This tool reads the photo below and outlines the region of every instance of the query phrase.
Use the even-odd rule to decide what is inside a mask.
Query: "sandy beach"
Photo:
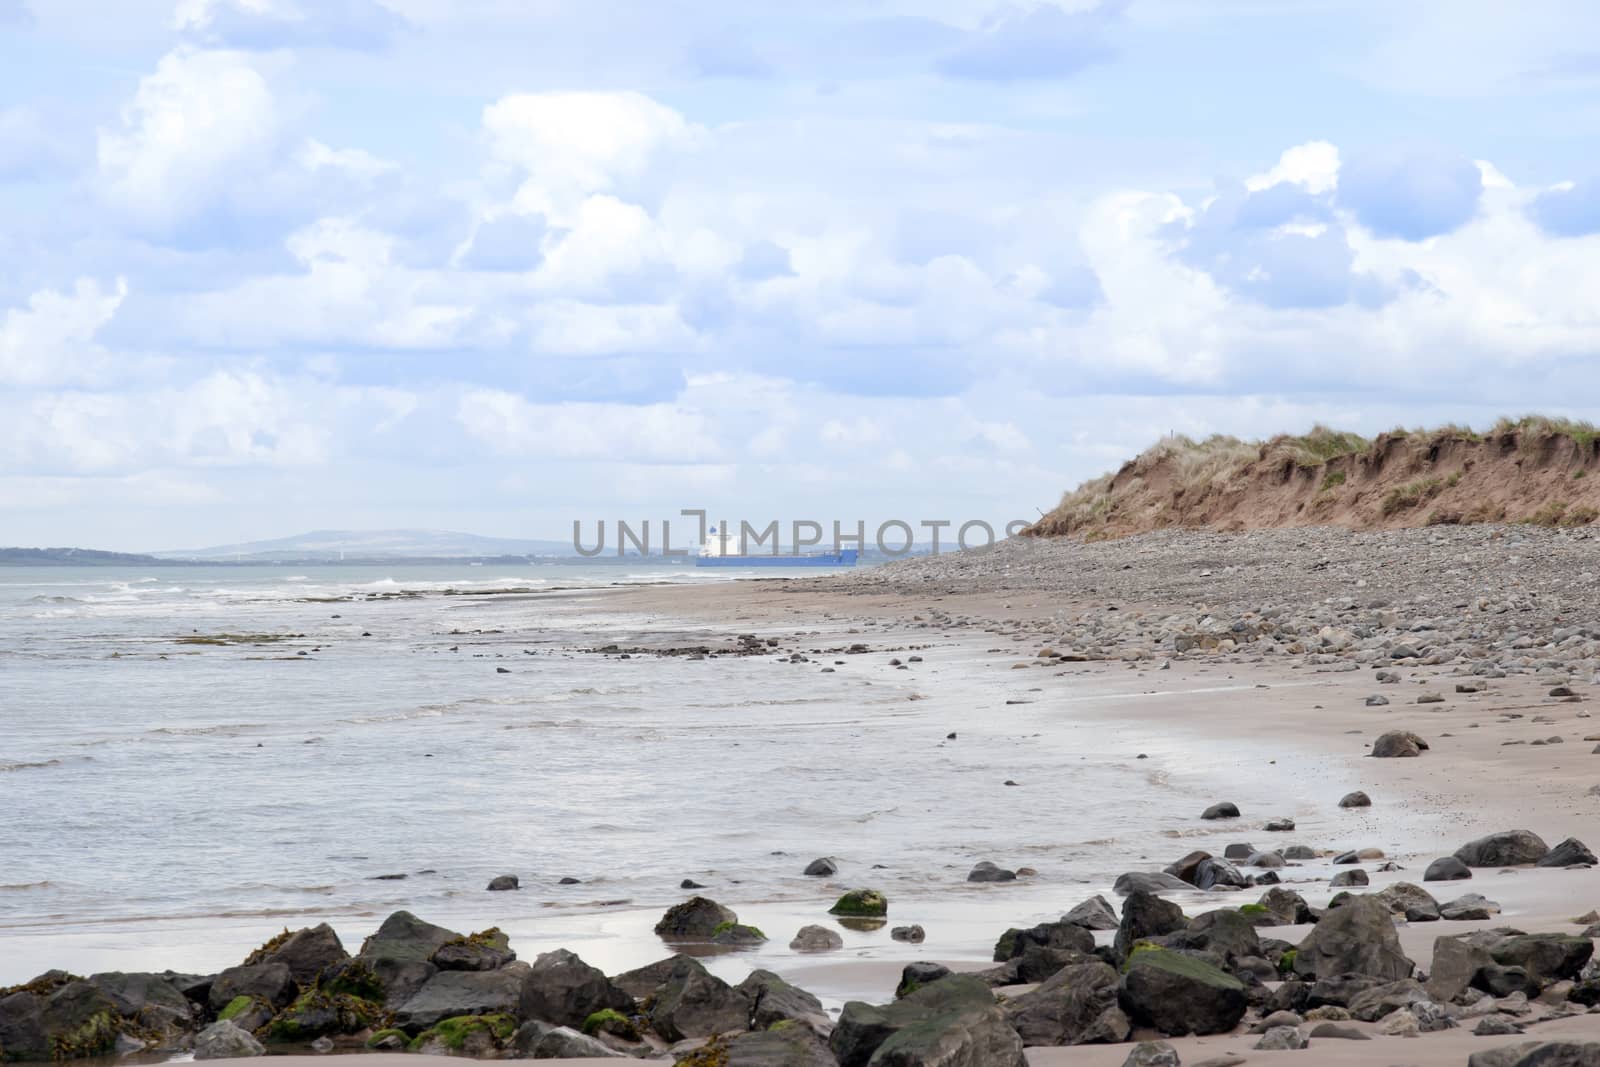
[[[812,994],[834,1020],[848,1002],[890,1003],[907,964],[939,963],[960,974],[989,971],[996,939],[1008,928],[1050,922],[1097,893],[1121,905],[1110,884],[1121,871],[1158,872],[1192,851],[1308,849],[1270,874],[1320,912],[1340,892],[1329,881],[1356,866],[1374,895],[1400,883],[1421,884],[1428,864],[1487,834],[1526,828],[1550,843],[1594,835],[1600,732],[1587,701],[1596,647],[1563,600],[1587,596],[1586,584],[1539,586],[1539,569],[1469,576],[1485,595],[1468,599],[1423,572],[1391,567],[1412,544],[1327,558],[1339,542],[1295,531],[1306,559],[1261,556],[1260,566],[1297,569],[1302,583],[1286,592],[1249,573],[1250,547],[1213,534],[1161,548],[1189,584],[1129,567],[1150,545],[1074,546],[1076,580],[1062,579],[1061,561],[1030,554],[918,562],[838,579],[633,586],[484,604],[503,625],[530,607],[576,635],[573,648],[616,672],[674,669],[771,671],[774,694],[801,694],[818,684],[896,709],[883,731],[852,728],[828,743],[927,747],[935,759],[916,772],[897,816],[920,833],[966,826],[914,869],[877,871],[871,849],[838,837],[829,851],[847,858],[839,876],[773,885],[723,877],[704,890],[772,940],[702,956],[711,976],[736,985],[759,967]],[[423,914],[463,930],[499,926],[523,960],[564,946],[613,976],[671,952],[651,931],[672,893],[601,906],[533,907],[515,895],[469,895],[454,911]],[[1410,1038],[1382,1033],[1379,1022],[1350,1022],[1371,1041],[1318,1038],[1296,1051],[1255,1051],[1256,1035],[1241,1033],[1174,1039],[1184,1064],[1233,1053],[1261,1063],[1461,1063],[1471,1051],[1544,1036],[1600,1040],[1600,1016],[1565,1010],[1565,983],[1515,1012],[1527,1035],[1474,1036],[1470,1016],[1454,1028]],[[1491,920],[1398,922],[1398,947],[1426,972],[1437,940],[1503,926],[1531,932],[1582,935],[1577,918],[1600,904],[1600,870],[1521,867],[1476,869],[1470,881],[1426,883],[1438,901],[1478,892],[1499,907]],[[795,930],[818,921],[837,894],[876,881],[891,888],[890,922],[922,925],[926,941],[893,941],[886,930],[846,931],[842,949],[813,955],[784,948]],[[177,950],[139,966],[131,948],[109,958],[116,969],[229,967],[272,931],[270,924],[234,922],[222,938],[197,926],[187,965]],[[1182,887],[1164,894],[1192,917],[1253,902],[1263,890]],[[1030,1064],[1121,1065],[1132,1045],[1029,1048]],[[1029,842],[1054,809],[1085,799],[1106,811],[1104,834],[1056,830]],[[11,956],[42,972],[72,939],[10,931]],[[1394,730],[1412,732],[1428,744],[1418,758],[1373,759],[1373,742]],[[1433,546],[1442,558],[1494,560],[1498,547],[1475,534],[1466,546]],[[965,871],[979,859],[1019,872],[1014,882],[969,884]],[[1093,765],[1111,794],[1072,797],[1078,764]],[[334,919],[348,943],[360,939],[382,916]],[[1260,935],[1298,945],[1316,926],[1264,926]],[[478,640],[480,651],[525,639],[510,625]],[[1202,819],[1203,809],[1221,801],[1238,806],[1238,818]],[[1344,809],[1339,798],[1359,789],[1371,806]],[[1003,1003],[1037,986],[998,984]],[[826,765],[831,749],[819,744],[803,759]],[[1108,952],[1113,931],[1098,931],[1094,941]],[[1360,863],[1334,862],[1361,849]]]

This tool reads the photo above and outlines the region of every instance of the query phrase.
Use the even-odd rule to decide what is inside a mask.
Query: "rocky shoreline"
[[[696,1067],[1026,1067],[1028,1049],[1129,1043],[1129,1067],[1171,1067],[1181,1061],[1169,1039],[1192,1035],[1240,1035],[1259,1051],[1299,1051],[1317,1044],[1415,1037],[1466,1028],[1478,1038],[1509,1038],[1600,1009],[1600,959],[1593,958],[1600,911],[1572,918],[1577,931],[1528,931],[1494,923],[1500,906],[1473,892],[1442,902],[1421,885],[1399,882],[1379,892],[1338,892],[1322,910],[1278,881],[1309,849],[1252,850],[1240,844],[1219,857],[1198,849],[1159,871],[1131,871],[1118,881],[1120,908],[1099,895],[1081,902],[1056,921],[1006,930],[997,937],[993,967],[965,974],[931,961],[907,964],[891,1001],[847,1003],[834,1019],[816,997],[764,969],[733,985],[710,974],[693,953],[767,940],[724,905],[696,896],[667,910],[655,932],[676,955],[610,977],[563,949],[523,962],[498,928],[464,935],[397,911],[351,955],[328,924],[282,933],[219,974],[46,974],[0,993],[0,1059],[11,1063],[133,1053],[193,1054],[196,1059],[233,1059],[288,1052],[394,1051],[487,1058],[576,1059],[631,1058]],[[1550,848],[1531,831],[1518,829],[1467,843],[1424,879],[1449,884],[1488,870],[1591,867],[1596,858],[1577,840]],[[1600,1052],[1600,1023],[1595,1045],[1490,1044],[1470,1057],[1472,1067],[1590,1064]],[[833,923],[882,927],[891,903],[873,890],[854,890],[828,908]],[[1403,952],[1396,928],[1444,920],[1482,925],[1434,939],[1431,960],[1421,967]],[[1163,894],[1201,889],[1241,891],[1263,886],[1259,899],[1188,914]],[[798,930],[792,947],[827,953],[839,944],[825,925]],[[1204,1067],[1247,1062],[1232,1054],[1201,1061]],[[994,865],[979,865],[972,879],[993,881]],[[1360,871],[1355,854],[1333,860]]]

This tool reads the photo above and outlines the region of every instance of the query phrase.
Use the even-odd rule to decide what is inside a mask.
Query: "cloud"
[[[33,387],[79,383],[104,377],[113,357],[94,342],[97,334],[115,315],[127,293],[127,283],[120,277],[109,292],[93,279],[80,279],[71,293],[45,289],[33,294],[25,308],[11,308],[0,321],[0,387]]]
[[[495,454],[540,460],[604,460],[620,464],[645,462],[692,463],[714,457],[710,424],[700,413],[676,404],[539,404],[502,390],[470,390],[461,397],[455,416],[468,433]]]
[[[1108,40],[1108,30],[1120,17],[1125,3],[1113,1],[1087,11],[1068,12],[1051,3],[1001,7],[986,17],[982,26],[937,60],[936,69],[948,77],[1003,82],[1068,78],[1093,65],[1109,60],[1116,53]]]
[[[161,58],[154,73],[142,78],[133,100],[123,108],[120,126],[101,130],[98,139],[98,182],[103,199],[138,223],[161,231],[229,196],[230,183],[270,167],[281,132],[281,116],[265,77],[241,53],[180,48]]]
[[[1444,153],[1411,150],[1358,153],[1343,163],[1339,176],[1338,203],[1352,212],[1360,222],[1378,236],[1417,241],[1447,233],[1466,223],[1476,212],[1484,184],[1481,170],[1472,160]]]
[[[1564,237],[1575,237],[1600,233],[1600,178],[1590,178],[1542,192],[1535,197],[1530,206],[1530,214],[1547,233]]]
[[[689,140],[694,132],[683,116],[642,94],[631,92],[553,92],[507,95],[485,109],[483,121],[493,159],[517,169],[524,177],[515,199],[521,212],[544,214],[558,225],[567,225],[588,193],[611,191],[642,174],[661,151]]]
[[[322,46],[368,51],[382,50],[407,26],[404,20],[394,11],[375,0],[180,0],[173,20],[177,30],[208,46],[250,50],[266,50],[311,46]]]

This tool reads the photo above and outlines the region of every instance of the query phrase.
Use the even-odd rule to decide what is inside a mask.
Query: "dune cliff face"
[[[1600,518],[1600,437],[1587,425],[1528,418],[1479,435],[1463,429],[1385,433],[1370,441],[1320,428],[1305,437],[1279,437],[1263,443],[1217,437],[1199,443],[1182,438],[1167,439],[1116,471],[1075,489],[1027,532],[1036,536],[1075,536],[1092,540],[1176,527],[1232,531],[1329,525],[1361,530],[1469,523],[1531,523],[1547,526],[1588,526]]]

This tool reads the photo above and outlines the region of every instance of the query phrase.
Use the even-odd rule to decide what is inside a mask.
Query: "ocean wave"
[[[60,595],[40,594],[29,598],[28,603],[41,604],[77,604],[86,603],[82,598],[66,595]]]
[[[24,891],[51,888],[53,884],[47,880],[37,882],[9,884],[0,884],[0,891]]]
[[[43,768],[61,765],[62,760],[56,759],[48,759],[50,760],[38,761],[0,762],[0,773]]]

